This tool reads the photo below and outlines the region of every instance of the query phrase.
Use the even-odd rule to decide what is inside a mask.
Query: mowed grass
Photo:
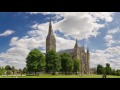
[[[60,74],[56,75],[46,74],[42,74],[38,76],[27,76],[23,75],[25,76],[19,76],[21,75],[17,76],[17,77],[18,78],[102,78],[102,75],[81,75],[83,76],[79,75],[68,75]],[[107,75],[107,78],[120,78],[120,76]],[[0,76],[0,78],[16,78],[16,77],[16,76]]]

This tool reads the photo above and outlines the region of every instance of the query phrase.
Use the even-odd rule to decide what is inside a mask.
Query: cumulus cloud
[[[107,47],[114,45],[112,44],[116,44],[120,43],[120,41],[115,39],[114,40],[114,36],[118,33],[120,33],[120,29],[119,28],[116,28],[112,29],[108,30],[108,31],[105,37],[104,38],[104,39],[106,42]]]
[[[115,69],[119,69],[120,67],[120,56],[119,58],[120,54],[120,46],[115,46],[117,47],[109,47],[104,50],[96,50],[95,52],[91,52],[91,60],[90,58],[91,62],[90,60],[91,65],[90,63],[91,67],[97,67],[98,64],[100,64],[104,66],[105,66],[106,63],[110,63],[111,67]]]
[[[113,36],[111,35],[107,35],[103,38],[106,40],[106,43],[108,47],[112,45],[112,44],[116,42],[117,41],[113,40]]]
[[[15,32],[12,30],[6,30],[6,31],[0,34],[0,36],[7,36],[13,34]]]
[[[108,30],[107,34],[108,32],[108,34],[112,34],[112,35],[117,33],[120,32],[120,29],[119,28],[116,28]]]
[[[28,33],[30,37],[34,38],[34,39],[39,41],[40,42],[39,46],[43,47],[45,50],[46,46],[46,39],[48,32],[48,30],[49,22],[42,24],[36,24],[32,26],[33,30],[29,31]],[[75,41],[73,40],[66,39],[57,35],[55,32],[54,26],[56,25],[53,24],[54,35],[55,35],[56,40],[56,44],[57,48],[56,46],[57,51],[60,51],[62,48],[62,50],[69,49],[74,47]],[[68,45],[69,42],[69,47]]]
[[[112,12],[28,12],[33,15],[36,14],[42,14],[44,15],[53,14],[60,18],[57,19],[56,17],[57,20],[61,18],[64,18],[56,23],[55,24],[55,29],[59,29],[62,32],[66,34],[66,36],[71,36],[76,39],[77,37],[78,39],[89,38],[90,36],[94,36],[96,37],[99,33],[99,29],[105,27],[105,25],[107,22],[111,22],[113,20],[112,16],[115,14]],[[104,23],[103,23],[101,24],[97,22],[101,20],[103,20],[106,22]]]

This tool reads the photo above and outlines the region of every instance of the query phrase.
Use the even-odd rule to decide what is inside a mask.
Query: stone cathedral
[[[78,46],[78,44],[77,39],[74,47],[74,49],[70,49],[58,52],[59,53],[68,53],[73,57],[71,58],[80,60],[81,65],[80,70],[81,70],[80,73],[83,74],[90,74],[90,62],[89,64],[90,60],[90,55],[88,47],[86,53],[85,50],[84,45],[81,47]],[[53,49],[54,50],[56,51],[56,41],[55,37],[53,33],[52,24],[51,20],[50,22],[49,27],[48,37],[47,35],[46,42],[46,52],[48,52],[48,51]]]

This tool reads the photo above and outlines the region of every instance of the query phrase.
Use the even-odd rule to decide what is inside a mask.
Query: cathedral
[[[79,72],[82,74],[90,74],[90,62],[89,64],[90,60],[90,55],[88,47],[86,53],[85,50],[84,45],[81,47],[78,46],[78,44],[77,39],[75,45],[73,49],[70,49],[58,52],[59,53],[68,53],[73,57],[71,58],[80,60],[81,65],[80,68],[81,71]],[[49,26],[49,30],[46,40],[46,52],[48,52],[50,50],[55,50],[56,52],[56,41],[55,37],[53,33],[52,23],[51,20]]]

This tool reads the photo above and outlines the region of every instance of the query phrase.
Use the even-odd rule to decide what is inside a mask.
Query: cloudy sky
[[[83,43],[85,43],[85,47],[89,47],[91,55],[90,58],[90,67],[95,67],[98,65],[96,64],[101,64],[105,66],[106,63],[110,63],[111,67],[116,69],[120,69],[120,23],[119,25],[120,19],[120,13],[118,12],[0,12],[0,66],[11,65],[11,66],[15,66],[17,68],[24,68],[26,65],[26,61],[25,59],[30,50],[37,48],[43,52],[45,52],[46,47],[45,47],[46,42],[45,42],[48,31],[49,20],[51,16],[53,21],[52,24],[53,24],[53,28],[57,43],[57,51],[73,48],[75,44],[75,40],[77,37],[79,44],[79,46],[83,46]]]

